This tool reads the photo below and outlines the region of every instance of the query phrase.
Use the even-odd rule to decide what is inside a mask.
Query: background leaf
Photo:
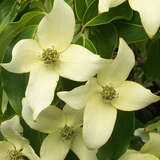
[[[83,18],[83,16],[85,12],[87,7],[86,4],[85,0],[74,0],[76,14],[79,21],[81,21]]]
[[[147,52],[148,56],[147,60],[144,66],[144,70],[146,75],[154,79],[159,79],[160,77],[160,40],[155,40],[157,41],[153,41],[151,44],[150,48],[148,48]]]
[[[124,3],[116,7],[110,9],[109,12],[107,12],[97,15],[98,14],[93,14],[95,15],[91,17],[91,15],[88,19],[87,15],[84,19],[84,22],[82,23],[86,26],[84,27],[89,26],[94,26],[106,24],[112,22],[113,20],[122,19],[130,20],[132,18],[133,12],[130,8],[127,2],[125,3]],[[88,9],[89,11],[87,12],[91,14],[91,12],[95,12],[96,11],[92,11],[89,7]],[[96,7],[96,4],[95,5]]]
[[[99,55],[101,55],[101,57],[106,58],[111,58],[113,56],[115,48],[118,46],[118,36],[115,26],[112,24],[106,24],[108,25],[94,26],[96,27],[89,28],[89,40],[90,38],[96,48]]]

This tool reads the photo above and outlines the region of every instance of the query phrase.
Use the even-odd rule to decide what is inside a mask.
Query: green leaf
[[[118,115],[115,127],[111,137],[107,143],[99,149],[97,155],[99,159],[100,160],[116,160],[127,150],[131,139],[133,135],[134,129],[134,114],[135,113],[131,112],[118,111]]]
[[[29,12],[23,15],[21,19],[17,22],[9,23],[0,35],[0,62],[2,62],[3,61],[4,55],[9,45],[12,41],[26,26],[31,25],[38,24],[41,19],[44,15],[45,14],[44,12],[36,11],[32,11],[30,12]]]
[[[15,111],[13,109],[10,105],[8,102],[7,109],[3,115],[3,121],[5,121],[12,118],[12,117],[16,115]]]
[[[80,36],[75,43],[76,44],[78,44],[86,48],[92,52],[96,54],[97,52],[97,51],[94,45],[91,40],[87,39],[89,38],[86,38],[84,34],[81,34]]]
[[[7,71],[3,69],[2,71],[2,75],[3,85],[6,92],[8,96],[10,105],[11,105],[15,112],[20,115],[21,113],[22,104],[21,103],[22,98],[25,96],[25,91],[28,79],[28,75],[26,74],[15,74]],[[25,28],[22,33],[17,36],[17,37],[12,43],[7,51],[6,56],[5,58],[10,60],[11,59],[12,49],[15,44],[21,39],[32,38],[34,36],[36,28],[36,26],[30,26],[26,28]]]
[[[120,37],[122,37],[129,43],[133,43],[143,41],[148,39],[148,37],[144,30],[143,26],[139,24],[133,24],[132,22],[122,21],[117,21],[115,24],[118,31]]]
[[[84,23],[83,23],[85,27],[90,26],[95,26],[105,24],[107,24],[115,20],[121,19],[130,20],[132,18],[133,12],[129,6],[127,2],[122,4],[117,7],[112,8],[107,12],[100,14],[99,15],[93,14],[93,15],[91,19],[91,15],[90,18],[86,18],[84,19]],[[90,12],[95,12],[92,10],[90,11],[90,10],[88,7],[89,13],[91,14]]]
[[[16,0],[10,0],[8,1],[4,1],[1,3],[0,4],[0,33],[1,33],[8,23],[13,21],[16,17],[18,13],[19,9],[19,6]]]
[[[95,0],[85,0],[87,7],[89,7],[89,5]]]
[[[66,160],[79,160],[79,158],[70,150],[65,159]]]
[[[112,24],[106,24],[108,25],[97,26],[89,28],[89,38],[93,43],[96,48],[99,55],[101,55],[101,57],[106,58],[111,58],[113,54],[115,49],[118,45],[118,36],[115,26]]]
[[[148,53],[148,57],[146,62],[144,66],[144,71],[146,75],[154,79],[159,79],[160,77],[160,69],[159,71],[160,67],[160,40],[156,40],[158,41],[153,41],[150,48],[149,49],[147,55]]]
[[[91,21],[94,17],[98,15],[98,0],[95,0],[91,3],[90,4],[88,7],[88,8],[85,13],[83,19],[83,24],[84,26],[87,22]]]
[[[83,18],[83,16],[85,12],[87,7],[85,1],[86,0],[74,0],[76,14],[79,21],[81,21]]]

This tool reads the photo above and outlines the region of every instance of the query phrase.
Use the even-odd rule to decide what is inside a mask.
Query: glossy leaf
[[[130,22],[124,21],[119,21],[115,23],[117,29],[120,37],[122,37],[129,43],[133,43],[143,41],[148,39],[148,37],[144,30],[143,26],[139,24],[134,24]]]
[[[95,17],[98,15],[98,0],[95,0],[91,3],[90,4],[88,7],[88,9],[87,9],[83,18],[83,25],[87,26],[88,25],[84,25],[89,22]]]
[[[106,58],[111,58],[114,53],[115,48],[118,46],[118,36],[115,26],[112,24],[109,24],[105,25],[97,26],[90,28],[89,29],[89,37],[93,43],[96,48],[99,55],[101,55],[101,57]]]
[[[85,12],[87,7],[86,4],[85,0],[74,0],[76,14],[79,21],[81,21],[83,18],[83,16]]]
[[[115,20],[121,19],[130,20],[132,18],[133,12],[129,6],[128,3],[124,3],[118,6],[119,7],[112,8],[108,11],[110,12],[107,12],[100,14],[96,16],[94,14],[94,18],[92,15],[92,19],[90,18],[86,19],[88,20],[85,19],[84,23],[85,27],[88,26],[95,26],[100,25],[107,24]]]
[[[15,0],[12,0],[8,1],[4,1],[0,3],[0,33],[1,33],[8,23],[13,21],[17,15],[19,10],[19,7],[21,6],[19,6],[17,1]]]

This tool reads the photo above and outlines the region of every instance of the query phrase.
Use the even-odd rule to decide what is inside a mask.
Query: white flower
[[[125,1],[127,0],[99,0],[99,6],[98,6],[100,14],[101,13],[110,11],[109,10],[109,8],[115,7],[119,5]]]
[[[19,120],[18,116],[16,116],[11,119],[6,121],[1,124],[1,131],[6,140],[2,141],[0,141],[0,160],[17,160],[21,158],[22,159],[26,157],[27,158],[30,160],[40,160],[38,156],[37,156],[32,148],[29,144],[29,141],[23,137],[22,136],[23,132],[23,128],[21,126],[19,122]]]
[[[129,74],[135,63],[134,55],[132,51],[128,46],[123,39],[120,39],[120,44],[118,53],[117,57],[113,60],[106,60],[106,64],[105,64],[103,69],[98,73],[97,78],[93,78],[90,80],[83,86],[78,87],[68,92],[60,92],[56,95],[60,98],[74,109],[80,109],[85,107],[84,112],[83,136],[84,140],[88,147],[92,148],[96,148],[100,147],[105,144],[111,135],[116,119],[117,113],[117,109],[125,111],[132,111],[141,109],[156,101],[160,100],[160,97],[157,96],[151,93],[150,90],[146,89],[137,83],[130,81],[126,80]]]
[[[14,47],[12,53],[12,62],[5,64],[1,64],[5,69],[11,72],[20,73],[30,72],[29,80],[25,95],[28,99],[30,104],[33,108],[34,112],[33,116],[34,120],[42,110],[52,103],[54,95],[54,91],[57,85],[60,76],[71,79],[77,81],[87,81],[90,77],[94,76],[100,67],[103,59],[98,56],[93,54],[88,50],[81,46],[73,44],[71,44],[74,32],[75,24],[74,14],[71,8],[62,0],[54,0],[54,6],[51,12],[42,19],[38,27],[37,36],[35,40],[31,39],[27,39],[19,41]]]
[[[146,144],[144,144],[144,145],[139,152],[134,150],[129,150],[119,159],[122,160],[159,160],[160,156],[160,135],[158,133],[154,133],[153,132],[149,133],[150,138]]]
[[[78,156],[80,160],[97,160],[96,156],[97,150],[89,150],[85,145],[82,138],[81,128],[82,126],[82,111],[78,111],[73,109],[66,105],[65,106],[63,110],[60,109],[54,106],[50,106],[48,107],[40,113],[35,121],[31,118],[33,113],[32,109],[29,105],[26,98],[25,97],[22,101],[23,105],[22,115],[27,124],[32,128],[42,132],[50,134],[43,140],[41,148],[40,153],[41,160],[64,160],[70,148],[77,156]]]
[[[144,143],[148,141],[149,140],[149,136],[148,132],[145,131],[145,128],[139,128],[135,130],[134,135],[140,137],[141,139]]]
[[[142,24],[143,24],[145,30],[149,37],[151,38],[155,35],[158,30],[160,26],[160,0],[129,0],[129,3],[132,9],[138,12],[139,12],[141,19]]]

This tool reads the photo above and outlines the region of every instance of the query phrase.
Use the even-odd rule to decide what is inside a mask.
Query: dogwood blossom
[[[41,148],[40,153],[41,160],[64,160],[70,148],[79,158],[81,160],[97,160],[96,156],[97,150],[89,150],[85,145],[82,138],[82,111],[78,111],[71,108],[69,106],[65,105],[63,110],[60,109],[54,106],[49,106],[38,115],[37,119],[33,121],[32,116],[33,112],[31,107],[28,103],[26,97],[23,101],[23,107],[22,114],[24,119],[28,125],[32,128],[42,132],[50,134],[43,140]]]
[[[109,10],[109,8],[115,7],[119,5],[125,1],[126,0],[99,0],[99,6],[98,6],[100,14],[101,13],[110,11]]]
[[[54,95],[54,91],[57,85],[60,76],[71,79],[77,81],[86,81],[95,74],[101,66],[101,62],[104,60],[100,56],[93,54],[88,50],[81,46],[77,45],[71,43],[73,37],[75,25],[75,21],[74,14],[72,10],[68,4],[62,0],[54,0],[54,6],[51,12],[42,19],[38,27],[36,39],[25,39],[18,42],[14,47],[12,53],[12,59],[10,63],[1,64],[5,69],[11,72],[17,73],[21,73],[30,72],[29,80],[25,95],[28,99],[34,111],[34,120],[42,110],[52,103]]]
[[[32,148],[29,144],[29,141],[23,137],[22,138],[23,129],[20,124],[18,116],[16,116],[11,119],[6,121],[1,124],[1,132],[5,138],[7,140],[0,141],[0,159],[3,160],[25,160],[25,158],[28,158],[30,160],[40,160],[38,156],[37,156]]]
[[[138,12],[139,12],[141,19],[143,25],[146,32],[151,39],[154,35],[155,35],[158,30],[160,26],[160,9],[159,11],[160,5],[160,1],[158,0],[129,0],[129,3],[132,9]]]
[[[124,40],[120,39],[119,51],[115,59],[110,61],[106,60],[106,63],[102,69],[98,73],[97,78],[93,78],[88,81],[85,85],[78,87],[68,92],[69,91],[58,92],[58,97],[73,108],[76,109],[81,109],[85,106],[84,112],[83,133],[83,137],[85,142],[89,148],[98,148],[105,144],[111,135],[115,124],[117,113],[117,109],[125,111],[132,111],[141,109],[156,101],[160,100],[160,97],[153,94],[150,91],[139,84],[131,81],[126,80],[129,74],[135,63],[135,58],[133,53]]]
[[[134,150],[129,150],[119,159],[122,160],[159,160],[160,156],[160,134],[152,132],[150,133],[149,134],[150,138],[144,145],[139,152]]]

